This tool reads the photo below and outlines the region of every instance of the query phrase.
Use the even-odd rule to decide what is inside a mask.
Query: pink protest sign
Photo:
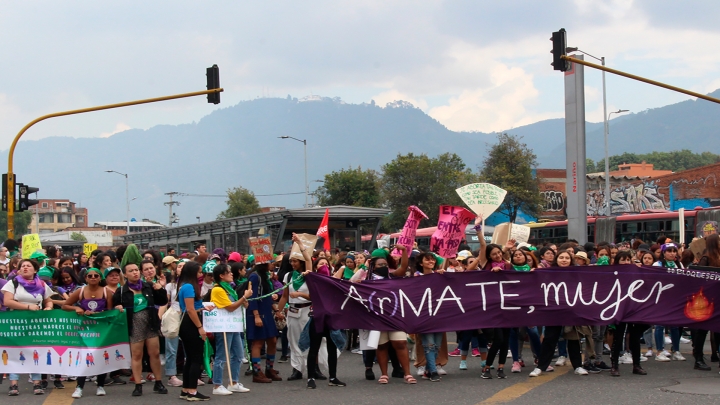
[[[445,258],[450,258],[456,256],[460,243],[464,237],[466,226],[472,222],[476,217],[474,213],[462,207],[442,205],[440,208],[440,212],[437,229],[432,235],[431,239],[430,250]]]
[[[402,245],[406,247],[409,253],[412,250],[417,230],[420,220],[429,218],[416,206],[411,206],[407,208],[410,212],[407,220],[397,241],[397,245]],[[391,254],[399,257],[402,254],[395,248]]]

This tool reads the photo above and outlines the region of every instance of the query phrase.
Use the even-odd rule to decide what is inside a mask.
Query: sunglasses
[[[100,275],[98,274],[87,274],[86,277],[87,278],[91,279],[100,278]]]

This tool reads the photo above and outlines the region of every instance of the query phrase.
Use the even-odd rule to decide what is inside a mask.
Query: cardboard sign
[[[502,203],[507,193],[507,191],[489,183],[472,183],[456,189],[456,192],[469,208],[478,215],[482,215],[484,219],[488,218]]]
[[[216,308],[211,311],[203,310],[203,328],[208,332],[244,332],[244,315],[245,309],[242,305],[235,310],[231,312],[225,309]],[[203,306],[208,307],[215,304],[209,302],[203,302]]]
[[[312,256],[312,251],[315,247],[318,239],[318,235],[307,234],[297,234],[298,238],[302,241],[304,248],[309,249],[310,256]],[[299,247],[296,243],[293,243],[291,251],[291,258],[296,258],[300,260],[305,260]]]
[[[695,238],[689,245],[690,250],[692,251],[696,259],[699,260],[702,256],[706,249],[706,240],[703,238]]]
[[[38,234],[27,234],[22,236],[22,258],[26,259],[30,258],[32,254],[39,250],[42,250],[42,247],[39,236]]]
[[[255,261],[256,264],[272,262],[273,258],[272,246],[271,242],[270,237],[250,237],[249,240],[251,254],[254,255]]]
[[[451,258],[456,256],[460,242],[464,239],[466,226],[475,220],[475,214],[462,207],[442,205],[440,208],[440,212],[437,229],[433,234],[431,238],[430,249],[443,258]]]
[[[530,232],[530,228],[526,226],[509,223],[503,223],[496,226],[494,230],[491,243],[502,245],[504,245],[511,239],[515,239],[516,243],[523,243],[529,241]]]
[[[424,218],[428,218],[426,214],[416,206],[410,206],[408,209],[410,213],[400,235],[397,240],[397,244],[407,247],[408,254],[412,251],[419,222]],[[395,248],[391,254],[397,256],[401,256],[401,252],[396,249]]]
[[[89,258],[90,258],[91,254],[93,251],[98,249],[98,245],[96,244],[85,243],[84,245],[83,243],[83,251],[85,255]]]

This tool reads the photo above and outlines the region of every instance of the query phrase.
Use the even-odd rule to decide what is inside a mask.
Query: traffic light
[[[2,211],[7,211],[7,177],[7,173],[3,173],[5,174],[2,174]],[[16,195],[17,194],[13,193],[14,198],[12,200],[17,201]],[[13,181],[15,178],[15,174],[13,174]],[[13,187],[13,192],[15,191],[15,187]]]
[[[18,207],[18,211],[20,212],[28,210],[30,207],[39,203],[39,201],[34,199],[29,199],[29,194],[37,193],[39,190],[39,188],[33,187],[28,186],[22,183],[18,183],[18,192],[19,196]]]
[[[551,41],[553,42],[553,48],[551,52],[553,55],[553,61],[551,64],[555,70],[566,72],[565,71],[569,70],[569,62],[560,58],[563,56],[566,56],[566,32],[564,28],[562,28],[558,31],[552,33]]]
[[[213,65],[212,67],[207,68],[206,77],[207,75],[207,90],[218,89],[220,88],[219,75],[219,69],[217,65]],[[220,93],[218,92],[207,94],[208,103],[219,104],[220,102]]]

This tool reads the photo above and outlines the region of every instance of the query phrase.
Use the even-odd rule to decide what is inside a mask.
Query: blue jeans
[[[471,347],[476,348],[481,352],[487,352],[487,342],[484,336],[478,333],[477,329],[474,330],[460,331],[458,336],[459,346],[462,355],[467,355]]]
[[[537,327],[527,327],[527,332],[531,347],[532,351],[538,357],[541,349],[541,343],[538,332]],[[512,354],[513,362],[519,361],[520,357],[519,355],[520,349],[518,338],[518,328],[512,328],[509,342],[510,350]]]
[[[671,352],[679,351],[679,347],[681,332],[679,327],[671,327],[669,329],[670,337],[672,342],[671,347]],[[664,350],[664,335],[665,327],[656,325],[655,328],[655,332],[656,350]]]
[[[242,347],[242,340],[239,332],[234,332],[222,333],[215,333],[215,358],[213,368],[213,384],[218,385],[222,385],[223,381],[223,372],[226,367],[225,340],[222,335],[226,336],[228,350],[230,357],[230,367],[232,374],[230,377],[230,383],[239,381],[240,373],[240,366],[242,357],[241,353]]]
[[[429,373],[433,373],[437,372],[436,366],[437,354],[443,338],[443,332],[437,333],[425,333],[421,334],[421,339],[425,354],[426,358],[426,369]]]
[[[11,381],[19,381],[19,374],[10,373],[7,378]],[[32,381],[40,381],[41,379],[41,374],[37,373],[39,374],[29,374]]]
[[[177,354],[179,342],[179,337],[171,339],[166,337],[165,340],[165,356],[166,360],[165,367],[165,376],[169,377],[177,375]]]
[[[567,341],[563,338],[561,337],[559,341],[557,346],[558,348],[558,352],[559,356],[564,356],[562,357],[568,358],[567,345]]]

